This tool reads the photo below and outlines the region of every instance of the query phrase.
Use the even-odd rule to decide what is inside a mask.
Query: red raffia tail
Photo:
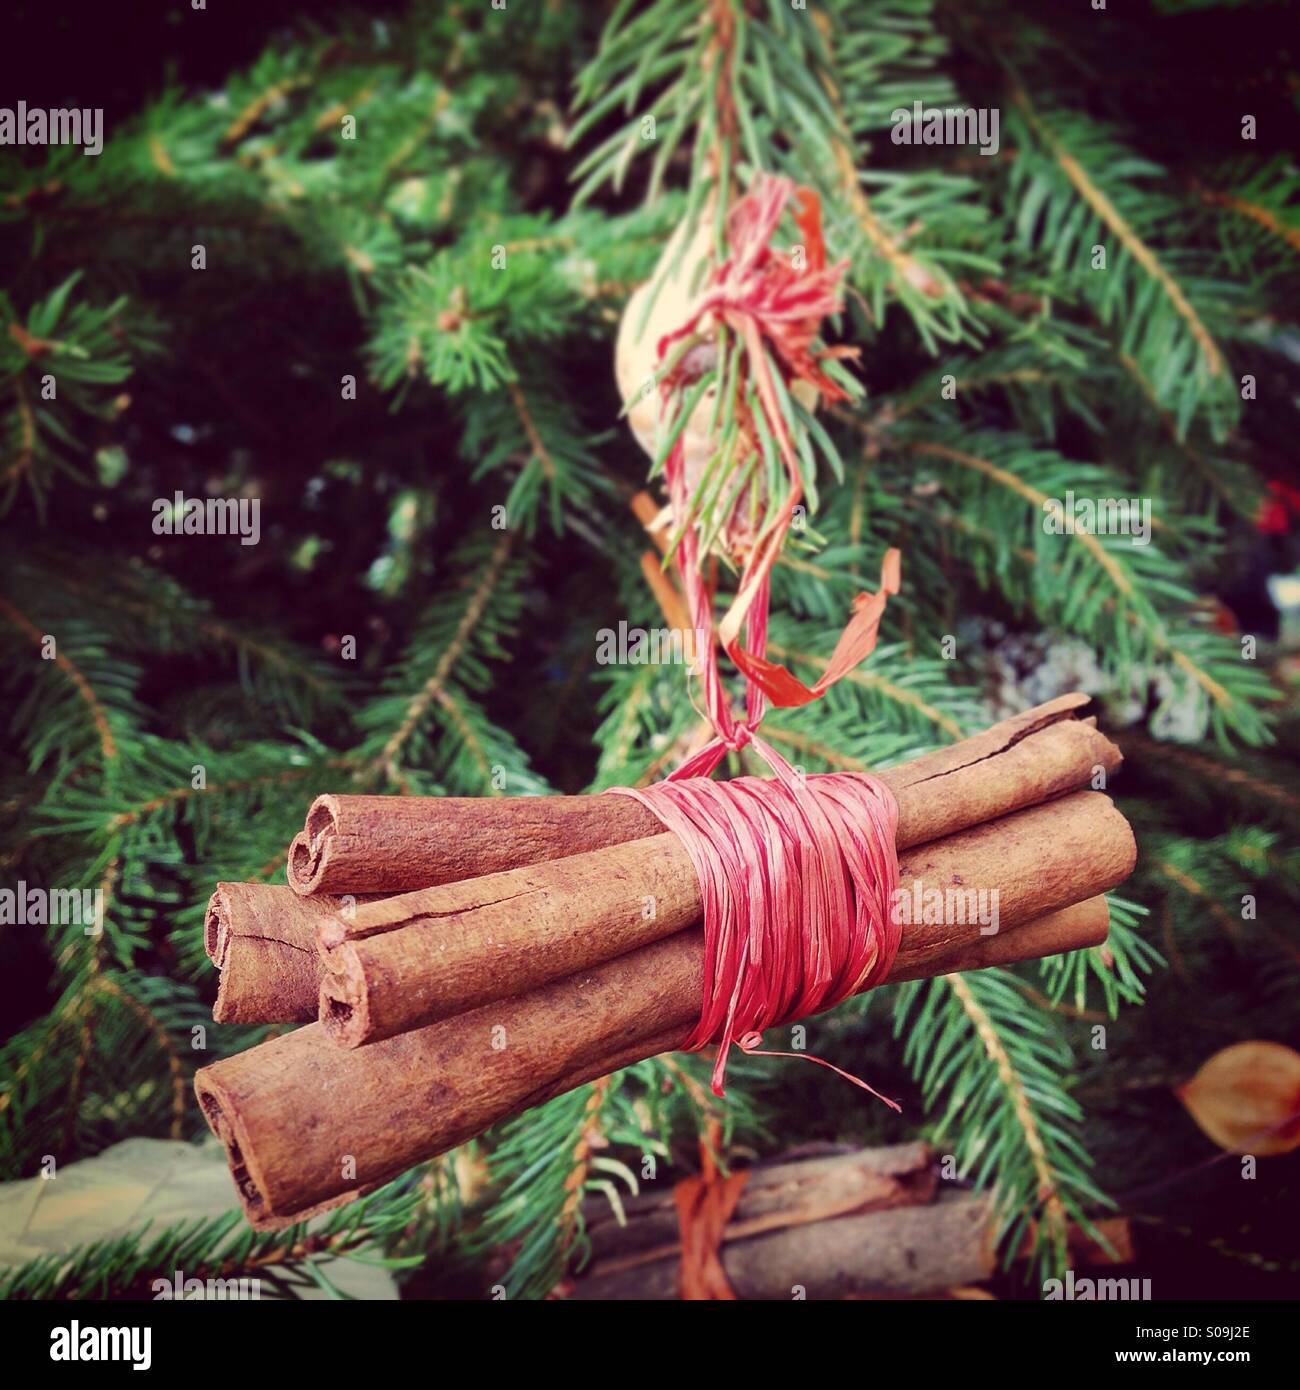
[[[794,218],[805,243],[809,265],[815,270],[824,269],[826,262],[826,253],[822,230],[820,200],[815,191],[805,186],[799,186],[794,190],[800,207]]]
[[[851,618],[840,637],[825,670],[812,687],[804,684],[785,667],[745,650],[737,639],[725,646],[728,656],[747,678],[760,688],[775,707],[800,706],[816,700],[830,687],[865,659],[877,645],[879,625],[889,596],[899,593],[901,576],[900,551],[891,548],[883,559],[879,591],[860,593],[853,602]]]

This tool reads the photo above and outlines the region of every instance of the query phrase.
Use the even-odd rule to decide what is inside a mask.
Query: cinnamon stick
[[[521,997],[527,1008],[477,1011],[355,1053],[340,1052],[312,1024],[273,1042],[296,1042],[268,1057],[269,1042],[196,1075],[196,1091],[209,1126],[226,1147],[232,1174],[247,1220],[258,1229],[279,1229],[364,1195],[405,1169],[456,1146],[498,1122],[595,1079],[678,1047],[687,1029],[681,1024],[643,1037],[655,1020],[640,1003],[634,1016],[618,1002],[620,978],[610,978],[607,965],[597,972]],[[1002,965],[1101,944],[1107,933],[1106,899],[1099,897],[980,941],[962,970]],[[536,1028],[543,1038],[568,1044],[567,1020],[580,1017],[593,1000],[597,1017],[634,1038],[594,1048],[594,1061],[585,1039],[578,1039],[578,1057],[553,1078],[525,1055],[504,1072],[481,1073],[491,1045],[485,1037],[507,1040],[521,1029]],[[275,1115],[285,1106],[293,1112],[283,1122],[303,1124],[311,1142],[300,1158],[320,1172],[313,1182],[305,1171],[293,1175],[294,1146],[279,1130]],[[648,953],[662,951],[664,943],[630,955],[633,986],[653,992],[663,962]],[[367,1118],[331,1142],[331,1128],[348,1103],[340,1087],[358,1086]],[[334,1163],[333,1152],[352,1158],[352,1172],[361,1173],[357,1153],[343,1147],[359,1138],[368,1169],[379,1175],[354,1184],[341,1178],[343,1158]],[[323,1116],[275,1087],[302,1085],[329,1097]],[[948,957],[891,973],[890,982],[949,973]],[[340,1058],[364,1057],[381,1064],[336,1074]],[[448,1110],[431,1116],[425,1108],[442,1102]],[[365,1132],[368,1124],[377,1126],[375,1138]]]
[[[219,882],[209,901],[204,923],[204,943],[208,956],[221,973],[213,1017],[218,1023],[294,1023],[311,1021],[317,1014],[321,971],[316,936],[320,925],[351,906],[345,898],[322,895],[309,899],[296,897],[287,887],[264,884]],[[368,896],[354,902],[372,901]]]
[[[311,804],[304,830],[291,842],[287,879],[297,893],[361,893],[392,895],[538,863],[660,833],[661,824],[632,798],[586,796],[461,798],[325,795]],[[1002,774],[1014,781],[1036,759],[1043,763],[1037,780],[1047,787],[1035,800],[1080,786],[1079,765],[1091,744],[1096,765],[1110,771],[1121,761],[1117,749],[1078,714],[1090,697],[1073,692],[999,723],[971,737],[879,774],[895,791],[927,781],[935,795],[944,795],[947,780],[988,759],[1003,758]],[[983,802],[946,796],[951,820],[934,824],[933,838],[1010,810],[997,789],[997,777],[975,779],[973,794],[983,793]],[[899,832],[909,844],[919,840],[903,821]],[[1057,725],[1064,726],[1058,738],[1034,738]]]
[[[338,1049],[317,1023],[200,1069],[195,1086],[207,1121],[226,1146],[247,1216],[254,1225],[268,1229],[349,1198],[474,1136],[503,1118],[682,1041],[698,1015],[702,990],[702,937],[691,929],[556,983],[360,1049]],[[945,953],[978,950],[988,964],[1032,956],[1016,944],[1022,924],[1115,886],[1131,869],[1136,849],[1127,823],[1103,795],[1080,793],[924,847],[916,863],[925,867],[926,887],[947,887],[954,882],[999,892],[1000,932],[982,937],[979,922],[910,924],[891,980],[946,973]],[[1086,934],[1069,945],[1092,945],[1104,937],[1104,903],[1099,913],[1083,912]]]
[[[326,970],[322,978],[319,1017],[333,1039],[350,1048],[374,1042],[542,985],[676,933],[700,919],[701,899],[692,861],[676,835],[660,832],[650,837],[461,882],[390,897],[357,909],[348,919],[323,923],[319,937]],[[1119,763],[1118,749],[1091,725],[1072,719],[1040,727],[999,752],[971,762],[946,750],[881,773],[899,800],[899,852],[1086,784],[1099,766],[1112,771]]]
[[[890,973],[888,984],[1020,963],[1101,945],[1107,940],[1110,908],[1103,893],[1078,902],[1046,913],[1010,930],[1003,921],[1003,929],[995,935],[953,939],[942,949],[937,936],[933,948],[916,938],[910,945],[907,937]]]
[[[430,797],[322,795],[311,804],[304,830],[291,841],[287,867],[288,884],[299,894],[362,892],[392,894],[479,876],[637,838],[661,828],[651,815],[630,798],[579,796]]]

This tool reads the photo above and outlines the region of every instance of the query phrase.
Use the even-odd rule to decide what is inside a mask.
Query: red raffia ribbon
[[[848,396],[818,365],[819,356],[856,357],[853,347],[812,351],[823,318],[841,309],[838,287],[848,261],[827,267],[817,195],[785,179],[759,173],[750,193],[739,201],[727,220],[731,256],[714,270],[682,327],[662,338],[657,349],[661,363],[674,342],[695,332],[703,318],[714,314],[742,339],[768,431],[776,442],[790,485],[785,501],[753,539],[735,597],[717,629],[721,645],[749,682],[779,707],[810,703],[872,651],[887,595],[899,591],[899,556],[891,549],[884,558],[880,592],[860,594],[824,674],[809,688],[786,668],[767,660],[759,648],[765,634],[769,576],[803,496],[795,451],[779,401],[764,342],[771,343],[789,378],[813,385],[828,404]],[[792,193],[801,205],[795,219],[805,240],[805,267],[795,270],[792,258],[773,251],[769,243]],[[688,500],[683,449],[671,453],[665,470],[674,516],[686,516]],[[698,540],[693,530],[679,545],[679,570],[698,576]],[[665,398],[679,387],[682,365],[660,382]],[[751,618],[748,651],[738,639],[752,609],[758,611],[757,629]]]
[[[816,194],[799,189],[799,224],[807,242],[808,268],[797,272],[767,244],[795,185],[762,174],[728,219],[731,255],[711,276],[683,327],[660,341],[660,358],[707,314],[716,314],[741,336],[770,433],[777,442],[790,479],[789,496],[749,548],[737,595],[715,630],[712,585],[703,577],[697,528],[684,530],[675,558],[695,630],[710,633],[698,656],[705,710],[717,736],[661,782],[643,789],[610,789],[636,798],[682,840],[696,870],[704,909],[705,981],[700,1021],[683,1047],[688,1051],[718,1044],[711,1086],[721,1096],[730,1045],[758,1054],[763,1030],[819,1012],[888,977],[902,933],[890,910],[899,878],[895,842],[898,808],[891,790],[870,774],[801,775],[757,733],[768,701],[780,707],[813,702],[874,649],[887,597],[899,590],[899,552],[887,551],[878,592],[860,594],[825,672],[811,688],[766,657],[770,572],[801,496],[797,464],[762,343],[771,342],[789,378],[811,382],[827,400],[845,394],[820,368],[812,348],[823,316],[839,309],[837,288],[845,263],[827,269]],[[774,779],[743,777],[720,784],[708,779],[723,755],[751,744],[773,771]],[[673,515],[687,516],[689,486],[681,440],[666,460],[665,472]],[[746,677],[746,718],[737,721],[719,671],[719,644]],[[873,1094],[866,1082],[830,1067]]]

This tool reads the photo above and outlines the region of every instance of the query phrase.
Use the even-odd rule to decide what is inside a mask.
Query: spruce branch
[[[1192,186],[1198,197],[1209,207],[1222,210],[1227,215],[1245,218],[1263,231],[1269,241],[1280,242],[1293,270],[1295,256],[1300,254],[1300,172],[1285,156],[1248,164],[1244,170],[1224,171],[1224,182],[1231,180],[1232,187],[1223,187],[1193,178]]]
[[[49,1013],[9,1040],[0,1051],[0,1169],[9,1180],[26,1175],[47,1155],[62,1162],[94,1153],[134,1133],[176,1138],[197,1134],[199,1123],[189,1099],[193,1068],[208,1057],[193,1050],[192,1039],[213,1030],[208,1011],[190,986],[136,972],[102,968],[97,943],[77,970],[69,972],[61,997]],[[238,1037],[222,1037],[223,1045],[236,1046],[248,1036],[246,1029]]]
[[[1100,987],[1105,1018],[1118,1018],[1121,1004],[1140,1005],[1146,997],[1145,977],[1163,965],[1162,959],[1140,932],[1149,909],[1115,894],[1109,894],[1108,899],[1110,919],[1106,945],[1044,958],[1038,964],[1040,974],[1047,983],[1049,1004],[1057,1005],[1070,994],[1075,1010],[1081,1015],[1089,1008],[1093,985]]]
[[[941,1142],[951,1144],[959,1175],[994,1191],[998,1233],[1008,1261],[1027,1239],[1033,1246],[1032,1270],[1037,1279],[1065,1268],[1067,1225],[1072,1219],[1090,1229],[1086,1209],[1107,1203],[1088,1173],[1089,1161],[1073,1132],[1083,1113],[1068,1091],[1066,1077],[1070,1056],[1056,1020],[1046,1008],[1028,1011],[1008,971],[993,969],[903,986],[895,997],[894,1036],[906,1038],[903,1056],[920,1083],[928,1107],[944,1100],[944,1108],[934,1127]]]
[[[1220,743],[1236,737],[1252,745],[1269,741],[1268,720],[1258,706],[1276,696],[1267,678],[1242,657],[1235,644],[1187,618],[1195,599],[1185,570],[1153,545],[1121,546],[1117,538],[1062,524],[1057,528],[1071,543],[1068,556],[1054,567],[1037,565],[1032,580],[1037,606],[1058,608],[1060,625],[1098,644],[1122,674],[1130,671],[1133,660],[1165,661],[1203,693],[1210,730]],[[1059,498],[1074,487],[1095,487],[1097,496],[1122,496],[1122,489],[1091,466],[1069,463],[1048,451],[1032,450],[1025,441],[988,436],[971,447],[959,447],[932,439],[910,439],[903,444],[910,452],[952,464],[1022,500],[1035,554],[1044,556],[1043,517],[1061,516]],[[1067,582],[1084,565],[1105,582],[1100,589],[1090,584],[1085,598]],[[975,491],[961,490],[966,516],[979,515]],[[1002,503],[990,503],[988,510],[992,523],[1002,514]],[[1002,453],[1014,467],[999,463],[988,455]]]
[[[1067,274],[1104,324],[1118,324],[1120,346],[1138,365],[1184,433],[1197,411],[1204,412],[1212,428],[1221,433],[1235,417],[1239,403],[1222,350],[1206,316],[1211,311],[1224,328],[1237,290],[1224,278],[1201,274],[1206,257],[1179,249],[1157,253],[1151,242],[1176,217],[1177,201],[1164,187],[1164,170],[1125,147],[1110,129],[1079,113],[1041,115],[1021,82],[1012,80],[1012,99],[1023,122],[1021,154],[1011,170],[1010,187],[1018,202],[1015,224],[1022,242],[1048,257],[1054,270]],[[1091,247],[1103,229],[1117,240],[1121,249],[1104,271],[1090,269]]]
[[[118,758],[118,741],[114,734],[108,710],[78,665],[67,656],[66,651],[58,652],[57,648],[51,664],[69,685],[88,714],[104,763],[111,763]],[[0,597],[0,616],[39,652],[48,638],[30,619],[6,599]]]

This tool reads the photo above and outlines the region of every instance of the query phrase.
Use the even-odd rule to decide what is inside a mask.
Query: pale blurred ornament
[[[1228,1152],[1265,1156],[1282,1155],[1300,1147],[1300,1053],[1283,1044],[1253,1040],[1231,1045],[1212,1056],[1187,1083],[1177,1089],[1177,1094],[1203,1133]]]

